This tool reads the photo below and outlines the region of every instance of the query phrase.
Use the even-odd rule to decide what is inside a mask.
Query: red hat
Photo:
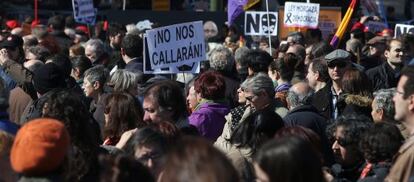
[[[18,173],[25,175],[34,176],[43,175],[52,172],[61,166],[70,146],[70,140],[69,135],[63,123],[54,119],[44,118],[40,118],[31,121],[26,124],[19,130],[17,134],[11,150],[10,159],[13,170]]]
[[[5,22],[7,23],[6,24],[9,29],[13,29],[20,26],[17,20],[9,20]]]

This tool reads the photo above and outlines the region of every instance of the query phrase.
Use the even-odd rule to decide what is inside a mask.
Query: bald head
[[[205,40],[206,39],[216,36],[218,33],[218,29],[216,24],[212,21],[206,21],[203,26],[205,36]]]
[[[299,82],[295,84],[289,89],[288,95],[286,99],[290,110],[299,106],[306,105],[308,101],[309,96],[312,94],[312,90],[308,84],[309,83],[303,82]]]

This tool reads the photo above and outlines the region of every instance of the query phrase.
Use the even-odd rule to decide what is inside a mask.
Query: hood
[[[362,107],[371,107],[372,99],[366,96],[357,95],[349,94],[351,95],[347,95],[345,99],[345,103],[348,105],[351,104],[356,105]]]

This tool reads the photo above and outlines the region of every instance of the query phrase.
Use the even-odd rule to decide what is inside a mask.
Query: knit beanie
[[[33,84],[36,91],[41,94],[44,94],[49,91],[55,88],[65,88],[66,86],[64,75],[60,69],[59,70],[58,66],[53,63],[47,63],[42,66],[36,70],[35,70],[33,78]]]
[[[44,118],[40,118],[31,121],[24,125],[18,132],[12,147],[10,157],[12,167],[15,172],[28,176],[35,176],[46,175],[56,170],[61,166],[70,146],[70,140],[69,135],[63,123],[60,122],[54,119]]]

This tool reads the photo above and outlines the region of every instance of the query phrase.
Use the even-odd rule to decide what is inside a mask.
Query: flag
[[[337,47],[345,32],[349,23],[354,10],[356,4],[356,0],[352,0],[348,8],[346,13],[341,22],[339,27],[336,32],[330,43],[331,46],[336,47]]]
[[[227,12],[228,18],[228,26],[232,25],[233,21],[243,12],[243,6],[249,1],[247,0],[228,0]]]

